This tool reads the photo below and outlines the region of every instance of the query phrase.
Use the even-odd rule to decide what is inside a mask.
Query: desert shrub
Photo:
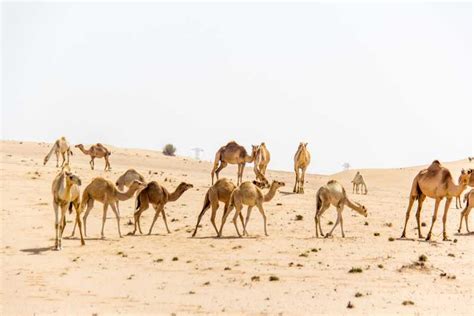
[[[175,156],[176,149],[177,148],[173,146],[175,145],[169,144],[168,144],[164,146],[163,150],[163,154],[167,156]]]

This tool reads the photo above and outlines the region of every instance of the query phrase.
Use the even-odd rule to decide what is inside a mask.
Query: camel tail
[[[59,145],[58,143],[59,143],[57,139],[54,144],[49,153],[45,156],[44,161],[44,165],[46,165],[46,164],[50,158],[53,153]]]
[[[318,193],[316,196],[316,212],[318,212],[322,205],[322,201],[319,194],[319,190]]]
[[[205,210],[210,207],[210,203],[209,192],[207,192],[205,196],[203,207],[201,212]]]
[[[213,168],[211,172],[212,185],[213,183],[214,185],[214,176],[219,164],[221,157],[221,149],[219,149],[216,153]]]
[[[81,214],[84,210],[84,209],[89,202],[89,201],[91,198],[88,192],[87,188],[86,188],[83,193],[79,209],[79,210]],[[70,205],[70,212],[72,211]]]
[[[73,203],[69,203],[69,209],[68,207],[69,211],[69,214],[71,214],[73,210]]]

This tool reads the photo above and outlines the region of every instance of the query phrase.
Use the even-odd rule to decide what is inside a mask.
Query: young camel
[[[321,226],[321,217],[326,210],[332,205],[336,207],[337,211],[337,220],[330,232],[325,237],[331,236],[335,228],[340,224],[342,237],[344,238],[345,236],[343,228],[343,223],[342,212],[346,204],[349,207],[365,217],[367,217],[367,209],[359,203],[350,201],[343,186],[335,180],[330,180],[327,184],[321,187],[316,194],[316,206],[315,221],[316,237],[319,238],[318,227],[322,237],[324,235]]]
[[[254,170],[257,180],[257,181],[261,181],[265,186],[266,187],[270,187],[270,186],[269,182],[265,176],[266,170],[268,165],[270,161],[270,153],[267,148],[265,144],[265,143],[262,142],[260,146],[258,146],[254,163]]]
[[[155,214],[148,233],[149,236],[151,234],[153,227],[160,213],[162,213],[164,222],[168,233],[171,233],[168,227],[164,208],[165,204],[178,200],[184,192],[194,187],[193,185],[182,182],[178,186],[173,193],[169,193],[167,189],[162,186],[155,181],[153,181],[148,183],[144,189],[138,194],[136,201],[136,210],[134,214],[134,219],[135,223],[134,230],[131,234],[135,235],[138,226],[139,233],[142,234],[140,219],[142,213],[149,208],[149,204],[152,204],[155,210]]]
[[[99,143],[98,143],[94,145],[93,145],[88,149],[86,150],[82,144],[79,144],[75,146],[75,147],[80,149],[85,155],[89,155],[91,157],[91,161],[89,162],[92,170],[94,170],[94,159],[97,158],[104,158],[105,160],[105,171],[110,170],[111,170],[111,166],[109,161],[109,157],[111,153],[106,147]]]
[[[309,165],[311,160],[311,156],[307,148],[307,143],[300,143],[297,151],[294,157],[294,169],[296,178],[295,181],[295,185],[293,191],[295,193],[304,193],[304,182],[305,174],[306,170]],[[299,173],[301,169],[301,174]]]
[[[128,189],[135,179],[141,182],[146,183],[145,178],[139,173],[134,169],[128,169],[127,171],[118,178],[115,184],[120,191],[123,191],[125,185]]]
[[[54,179],[52,184],[53,206],[55,213],[55,250],[60,250],[62,247],[62,235],[67,222],[65,217],[67,208],[71,213],[73,205],[76,211],[76,220],[79,226],[81,241],[81,245],[85,245],[80,217],[80,188],[81,182],[80,178],[63,168],[63,169]],[[59,220],[58,208],[61,207],[61,217]]]
[[[460,194],[456,196],[456,209],[462,208],[462,204],[461,197],[462,191]],[[463,169],[462,168],[461,173],[458,179],[458,184],[462,183],[461,182],[461,179],[463,175],[466,171]]]
[[[222,236],[223,227],[228,216],[234,207],[237,209],[233,219],[233,222],[239,237],[242,237],[237,226],[237,219],[240,215],[244,204],[248,206],[246,218],[243,228],[243,234],[248,235],[246,228],[249,220],[252,208],[256,205],[262,215],[264,223],[264,232],[267,237],[268,235],[266,225],[266,216],[263,207],[263,202],[267,202],[273,199],[278,188],[283,187],[286,183],[277,181],[273,181],[268,192],[265,195],[258,186],[251,182],[244,182],[232,192],[229,202],[225,210],[218,236]]]
[[[366,184],[363,177],[358,170],[353,180],[351,181],[353,184],[353,193],[355,193],[359,194],[359,187],[361,193],[366,195],[368,192]]]
[[[252,155],[248,157],[246,150],[243,146],[238,145],[235,141],[232,141],[227,144],[219,149],[216,154],[214,163],[213,168],[211,171],[212,185],[214,184],[214,173],[219,180],[219,172],[229,164],[238,164],[237,185],[242,184],[242,178],[244,169],[246,163],[254,162],[258,146],[252,145]]]
[[[61,167],[63,167],[65,163],[69,165],[70,155],[72,156],[73,152],[71,151],[70,146],[65,137],[60,137],[62,138],[57,139],[54,144],[49,153],[45,156],[43,165],[47,165],[46,164],[54,152],[56,156],[56,167],[60,166],[59,165],[59,155],[61,154],[62,158],[62,162]]]
[[[470,233],[470,231],[468,227],[468,218],[471,210],[474,206],[474,190],[473,188],[470,192],[466,193],[464,197],[464,201],[466,205],[460,216],[460,222],[458,230],[458,233],[462,232],[461,231],[463,218],[464,218],[467,232]]]
[[[431,239],[432,230],[437,217],[439,205],[442,199],[446,198],[445,208],[443,216],[443,241],[449,241],[446,232],[446,223],[449,207],[453,197],[457,196],[467,187],[471,174],[471,170],[462,175],[460,184],[454,184],[452,176],[449,170],[443,167],[437,159],[427,168],[421,171],[415,176],[410,193],[409,202],[406,213],[405,223],[401,238],[406,238],[406,229],[412,207],[415,201],[418,200],[418,206],[416,214],[418,233],[419,238],[423,238],[421,231],[420,218],[423,202],[427,196],[435,200],[435,206],[430,229],[426,238],[427,241]]]

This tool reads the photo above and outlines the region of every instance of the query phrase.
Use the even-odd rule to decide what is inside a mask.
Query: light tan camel
[[[237,182],[237,186],[241,183],[244,169],[246,163],[254,162],[258,146],[252,145],[252,155],[248,157],[246,149],[242,146],[238,145],[235,141],[232,141],[227,144],[219,149],[216,154],[214,163],[212,171],[211,170],[212,186],[214,183],[214,173],[219,180],[219,172],[229,164],[238,164]]]
[[[151,234],[153,227],[160,213],[161,213],[168,233],[170,233],[167,223],[164,207],[168,202],[172,202],[178,200],[184,192],[194,187],[192,184],[184,183],[185,182],[180,183],[173,193],[169,193],[167,189],[162,186],[155,181],[153,181],[148,183],[144,189],[138,194],[136,201],[136,209],[134,216],[135,225],[132,234],[135,234],[138,226],[139,233],[142,234],[140,223],[140,218],[142,213],[149,208],[149,204],[152,204],[155,210],[155,214],[148,233],[149,236]]]
[[[105,160],[105,169],[103,170],[111,170],[111,166],[109,161],[109,157],[111,153],[106,147],[99,143],[98,143],[94,145],[93,145],[88,149],[86,150],[82,144],[79,144],[75,146],[75,147],[80,149],[85,155],[89,155],[91,157],[91,161],[89,162],[92,170],[94,170],[94,159],[97,158],[104,158]]]
[[[307,148],[307,143],[300,143],[296,153],[294,157],[294,169],[296,178],[295,181],[295,185],[293,191],[295,193],[304,193],[304,184],[305,174],[306,170],[309,165],[311,160],[311,156]],[[299,173],[301,169],[301,174]]]
[[[62,158],[62,161],[61,168],[65,163],[69,165],[70,155],[72,156],[73,152],[71,151],[70,146],[65,137],[60,137],[60,138],[56,140],[51,149],[49,153],[45,156],[43,165],[47,165],[46,164],[54,152],[56,156],[56,167],[60,166],[59,165],[59,155],[61,154]]]
[[[456,197],[456,209],[462,208],[462,203],[461,198],[462,192],[457,196]],[[466,171],[463,169],[462,168],[461,173],[458,179],[458,184],[462,183],[461,182],[461,179],[463,175]]]
[[[337,220],[330,232],[325,236],[327,237],[331,236],[335,228],[340,224],[342,237],[344,238],[345,236],[343,228],[343,221],[342,212],[346,204],[349,207],[365,217],[367,217],[367,209],[362,205],[356,202],[352,202],[347,196],[345,189],[340,183],[335,180],[330,180],[327,184],[321,187],[316,194],[316,206],[315,221],[316,237],[319,238],[318,227],[322,237],[324,235],[321,226],[321,217],[326,210],[332,205],[336,207],[337,211]]]
[[[191,237],[195,237],[201,220],[206,211],[211,207],[211,222],[216,232],[217,236],[219,236],[219,232],[216,225],[215,221],[216,213],[219,207],[219,202],[223,202],[225,204],[224,211],[227,206],[230,199],[231,194],[236,187],[229,179],[225,178],[221,178],[211,187],[210,187],[205,196],[203,207],[198,217],[197,223],[194,231]],[[240,217],[243,227],[244,225],[243,216],[241,213]]]
[[[223,227],[228,216],[234,207],[237,209],[233,219],[233,222],[239,237],[242,237],[237,226],[237,219],[240,215],[244,204],[248,206],[246,218],[243,228],[243,234],[248,235],[246,228],[249,220],[252,208],[256,206],[259,210],[263,218],[264,224],[264,232],[267,237],[268,235],[266,225],[266,217],[263,206],[263,202],[267,202],[273,199],[278,188],[283,187],[286,183],[277,181],[273,181],[268,192],[265,195],[260,188],[255,184],[251,182],[244,182],[232,192],[229,203],[225,210],[218,236],[222,236]]]
[[[144,188],[145,184],[137,180],[134,180],[127,191],[128,192],[120,192],[117,188],[114,183],[109,180],[100,177],[96,177],[85,189],[82,195],[81,212],[87,207],[83,217],[84,225],[84,235],[87,236],[87,218],[94,205],[94,201],[97,201],[103,204],[103,214],[102,221],[101,238],[105,238],[104,229],[107,213],[108,206],[110,205],[116,217],[117,221],[118,235],[122,238],[120,227],[120,211],[118,202],[127,200],[134,196],[136,191]],[[74,230],[71,236],[74,236]]]
[[[138,180],[141,182],[146,183],[145,178],[139,173],[134,169],[128,169],[127,171],[118,178],[115,184],[120,191],[123,191],[125,185],[128,189],[134,180]]]
[[[468,218],[471,210],[474,206],[474,190],[473,188],[470,192],[466,193],[464,197],[464,201],[466,205],[460,216],[460,222],[458,230],[458,233],[460,233],[462,228],[462,222],[463,218],[465,219],[466,229],[469,234],[470,232],[468,226]]]
[[[259,145],[256,154],[254,164],[254,170],[256,177],[257,181],[264,183],[265,187],[270,187],[270,186],[269,182],[265,176],[266,170],[268,165],[270,161],[270,153],[267,148],[264,142],[262,142],[260,146]]]
[[[60,250],[62,247],[62,237],[64,229],[66,225],[66,212],[67,208],[71,214],[72,208],[74,206],[76,213],[76,218],[79,228],[81,240],[81,245],[85,245],[80,217],[80,189],[81,181],[79,177],[64,169],[68,169],[69,168],[64,168],[61,172],[57,174],[52,183],[53,206],[55,213],[55,250]],[[61,207],[61,217],[59,220],[58,208]]]
[[[415,201],[418,200],[418,207],[416,215],[418,234],[419,238],[423,238],[421,231],[420,218],[423,203],[426,197],[429,197],[435,199],[435,204],[431,227],[426,238],[427,241],[431,239],[432,230],[437,217],[439,205],[442,199],[446,198],[445,208],[443,216],[443,240],[445,241],[449,240],[446,233],[446,223],[449,207],[453,197],[457,196],[467,187],[471,173],[470,170],[461,176],[461,183],[457,185],[454,184],[452,176],[448,169],[443,167],[439,161],[435,160],[428,168],[421,171],[415,176],[410,193],[409,202],[406,213],[405,223],[401,238],[406,238],[406,229],[410,214],[411,209]]]
[[[359,170],[354,177],[355,178],[351,181],[353,185],[353,193],[359,194],[359,189],[361,194],[365,194],[365,196],[368,192],[366,184],[363,177],[360,173]]]

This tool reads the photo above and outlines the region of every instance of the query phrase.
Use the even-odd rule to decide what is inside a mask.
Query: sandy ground
[[[308,175],[305,195],[291,195],[294,178],[293,173],[270,171],[268,177],[286,182],[286,186],[265,207],[268,219],[269,238],[264,236],[262,218],[255,209],[248,227],[251,237],[238,239],[232,223],[225,224],[224,238],[216,239],[207,213],[196,238],[190,238],[207,189],[210,183],[210,164],[177,157],[171,158],[152,151],[112,148],[112,172],[103,172],[104,160],[96,161],[96,171],[89,170],[88,158],[74,148],[72,166],[83,182],[82,189],[97,175],[114,180],[128,168],[134,167],[149,180],[157,180],[172,191],[182,180],[194,184],[194,188],[166,207],[171,234],[166,234],[162,218],[158,219],[152,235],[118,237],[114,213],[109,211],[106,226],[106,239],[100,239],[102,206],[98,202],[89,216],[87,246],[81,246],[78,238],[63,240],[63,251],[53,251],[54,221],[50,189],[52,180],[57,172],[54,159],[43,167],[42,160],[51,144],[9,142],[3,141],[1,145],[1,315],[62,314],[199,314],[203,313],[254,314],[443,314],[474,315],[473,284],[473,235],[457,234],[459,212],[452,204],[448,220],[448,232],[453,242],[441,242],[441,215],[435,226],[433,243],[416,239],[414,213],[409,223],[408,240],[397,240],[401,233],[411,180],[421,167],[384,170],[361,170],[369,187],[369,195],[348,195],[351,199],[365,204],[369,211],[369,218],[364,218],[347,208],[344,212],[346,238],[341,238],[339,227],[331,239],[316,239],[314,233],[315,193],[320,186],[332,178],[339,180],[351,192],[350,181],[356,171],[349,171],[330,176]],[[134,199],[121,203],[122,231],[124,235],[133,229],[126,223],[132,218]],[[461,168],[474,167],[465,160],[446,164],[456,178]],[[329,221],[335,221],[336,213],[333,207],[323,217],[323,230],[329,231]],[[426,201],[423,222],[430,223],[434,202]],[[150,209],[144,213],[143,226],[147,232],[154,211]],[[236,180],[236,167],[225,168],[222,175]],[[423,253],[428,259],[423,267],[414,264]],[[65,236],[72,231],[72,216],[68,215]],[[248,165],[243,176],[249,180],[253,178],[252,168]],[[348,273],[352,267],[361,268],[362,273]],[[415,305],[403,305],[403,301],[412,301]],[[297,215],[303,215],[303,221],[295,220]],[[270,276],[276,276],[280,280],[270,281]],[[347,309],[348,302],[354,306]]]

